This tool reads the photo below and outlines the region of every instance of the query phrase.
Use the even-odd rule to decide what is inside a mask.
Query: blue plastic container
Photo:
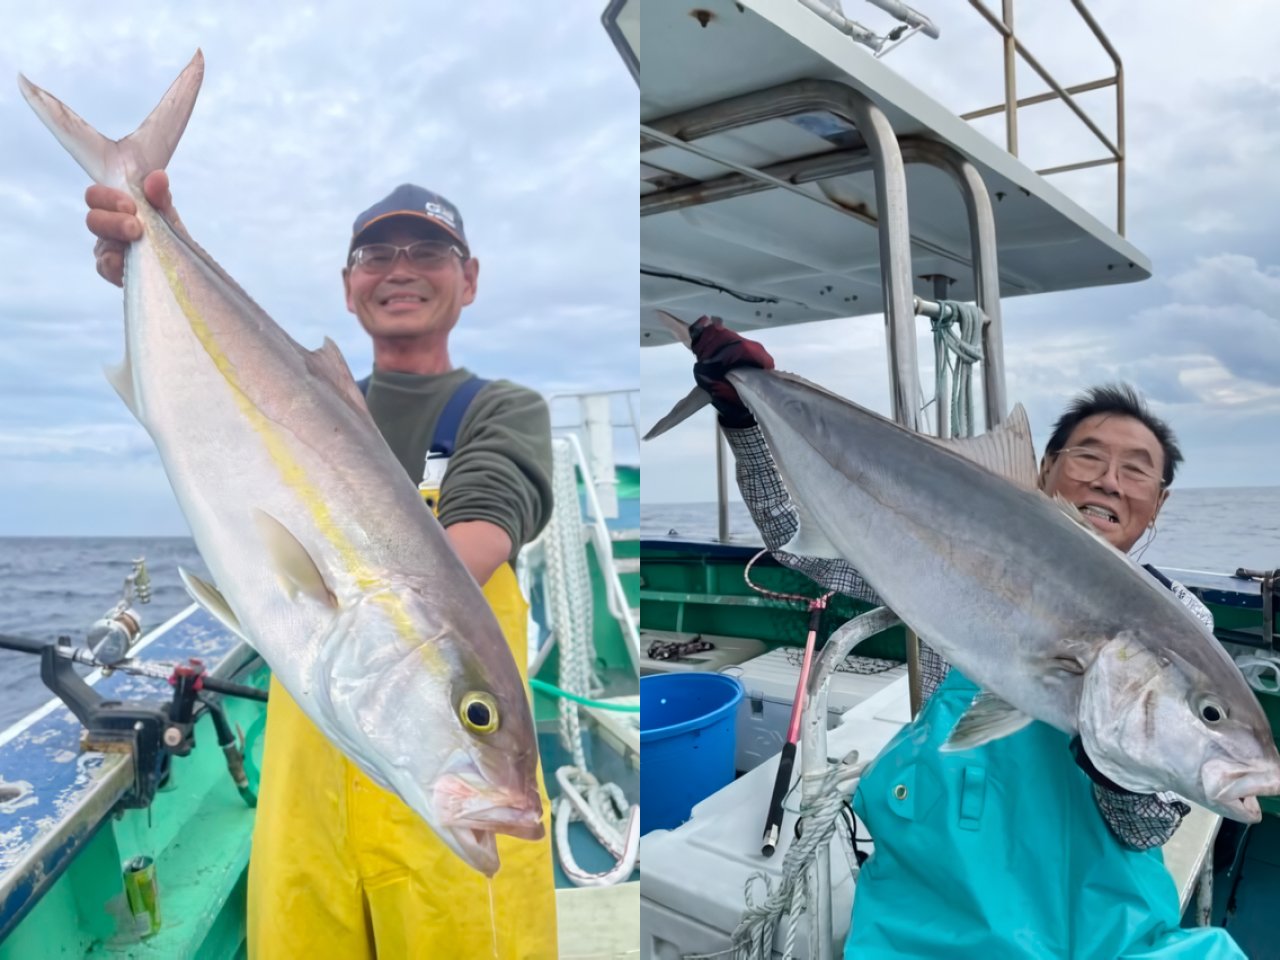
[[[736,678],[713,673],[660,674],[641,677],[641,834],[657,829],[673,829],[688,820],[693,806],[734,780],[736,711],[744,690]]]

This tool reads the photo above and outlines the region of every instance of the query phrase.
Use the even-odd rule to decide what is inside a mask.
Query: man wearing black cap
[[[545,838],[537,842],[498,836],[501,869],[491,883],[452,854],[416,814],[349,764],[273,680],[250,870],[248,947],[251,960],[306,957],[364,958],[477,957],[548,960],[557,956],[553,873],[547,798],[543,792]],[[356,218],[343,277],[346,304],[374,341],[374,371],[360,384],[380,431],[440,519],[457,553],[483,588],[522,671],[526,660],[526,607],[510,562],[550,519],[550,414],[538,394],[507,381],[484,381],[451,364],[447,340],[463,309],[475,299],[480,264],[471,255],[460,214],[446,198],[406,183]],[[99,274],[120,285],[125,245],[142,235],[132,201],[123,193],[93,185],[86,194]],[[144,182],[148,201],[177,224],[164,172],[155,172]]]

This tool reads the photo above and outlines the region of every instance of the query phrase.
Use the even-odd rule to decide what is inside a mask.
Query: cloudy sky
[[[1280,213],[1280,67],[1273,52],[1280,35],[1280,7],[1252,0],[1216,10],[1185,0],[1149,5],[1141,16],[1129,2],[1098,0],[1089,6],[1123,58],[1126,77],[1128,168],[1128,238],[1153,261],[1153,279],[1139,284],[1003,301],[1008,395],[1027,406],[1039,448],[1065,401],[1084,385],[1121,377],[1139,386],[1180,435],[1187,462],[1177,484],[1185,487],[1274,486],[1280,463]],[[922,89],[959,114],[1002,100],[999,38],[967,5],[920,2],[916,6],[939,21],[943,39],[914,38],[885,58]],[[770,330],[759,337],[782,366],[887,414],[889,393],[880,316]],[[643,449],[645,503],[714,500],[711,415],[704,413]],[[1108,75],[1109,63],[1066,4],[1018,4],[1018,29],[1028,47],[1065,86]],[[1102,151],[1065,107],[1026,107],[1018,114],[1023,155],[1036,168],[1097,157]],[[678,346],[643,349],[644,419],[649,425],[691,386],[690,355]],[[1114,223],[1114,168],[1056,176],[1053,183],[1105,223]],[[1080,98],[1105,132],[1115,129],[1112,90]],[[875,7],[845,0],[845,13],[883,33],[890,21]],[[1043,84],[1025,67],[1019,75],[1019,96],[1040,92]],[[999,118],[980,128],[1002,143],[1003,123]],[[932,347],[921,339],[920,357],[932,359]]]
[[[635,202],[636,88],[598,20],[605,0],[546,8],[534,3],[459,3],[442,0],[384,0],[372,7],[344,2],[284,4],[73,3],[50,0],[0,20],[0,217],[0,534],[184,534],[186,529],[149,440],[107,384],[100,369],[122,355],[121,294],[95,274],[83,200],[87,177],[44,128],[17,92],[18,71],[54,94],[109,137],[132,132],[199,46],[207,59],[204,89],[169,169],[177,208],[194,236],[299,343],[315,346],[332,336],[359,377],[371,366],[371,348],[343,301],[339,274],[354,216],[406,180],[442,192],[459,207],[482,268],[478,301],[466,311],[452,343],[453,361],[490,377],[508,377],[546,393],[638,386],[635,314],[638,215]]]

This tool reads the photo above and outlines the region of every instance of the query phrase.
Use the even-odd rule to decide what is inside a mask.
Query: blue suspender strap
[[[460,425],[471,402],[480,391],[489,381],[473,375],[457,387],[446,403],[437,423],[429,452],[438,456],[451,457],[456,446],[457,435]],[[367,396],[372,375],[356,382],[362,394]]]
[[[473,376],[457,387],[447,402],[437,422],[429,453],[439,456],[451,457],[455,448],[460,425],[471,402],[480,391],[490,381]]]

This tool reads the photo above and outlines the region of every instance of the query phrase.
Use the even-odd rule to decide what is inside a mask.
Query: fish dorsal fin
[[[300,593],[328,606],[337,607],[337,601],[318,566],[308,551],[280,521],[260,509],[254,509],[254,520],[269,555],[272,568],[291,598],[296,598]]]
[[[1006,419],[984,434],[974,437],[944,439],[929,438],[934,442],[958,453],[971,461],[1025,489],[1033,490],[1038,488],[1038,477],[1034,447],[1028,417],[1022,405],[1017,403]]]
[[[945,753],[973,748],[1017,732],[1030,723],[1033,718],[1022,712],[994,694],[983,692],[976,697],[961,717],[940,749]]]
[[[355,381],[347,363],[338,346],[326,336],[321,347],[312,351],[304,351],[305,362],[308,370],[314,376],[330,384],[357,414],[370,425],[375,427],[364,397]]]
[[[179,576],[192,599],[243,640],[250,642],[234,612],[218,589],[206,581],[183,568],[179,567]]]

